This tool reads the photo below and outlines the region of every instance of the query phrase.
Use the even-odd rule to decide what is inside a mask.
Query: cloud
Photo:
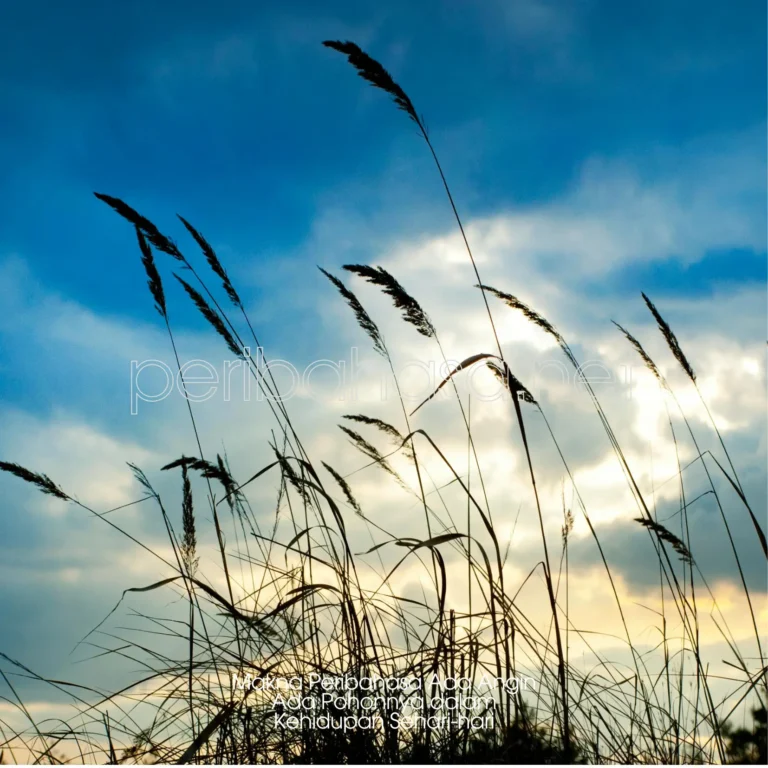
[[[675,178],[627,163],[589,162],[561,198],[467,220],[467,231],[484,281],[519,295],[558,326],[582,362],[600,362],[613,381],[595,387],[645,498],[673,530],[680,529],[678,467],[694,463],[683,471],[695,555],[709,583],[740,605],[739,579],[731,555],[722,545],[722,521],[711,497],[686,426],[609,320],[616,317],[639,337],[672,384],[702,450],[723,454],[697,395],[672,358],[639,296],[629,303],[624,286],[612,279],[618,267],[635,262],[698,261],[713,247],[760,247],[751,213],[756,182],[738,150],[731,156],[709,149]],[[457,361],[479,351],[494,351],[490,327],[463,245],[452,227],[414,239],[384,231],[376,214],[358,213],[347,230],[342,190],[332,208],[321,214],[309,239],[262,282],[255,314],[270,359],[285,358],[302,371],[314,360],[350,361],[350,347],[359,349],[358,399],[337,400],[331,371],[320,372],[286,404],[311,458],[325,460],[346,477],[370,519],[394,536],[426,536],[426,525],[413,471],[406,458],[391,459],[412,490],[402,489],[351,447],[337,427],[344,414],[363,412],[408,430],[402,410],[412,410],[426,386],[413,369],[403,406],[392,389],[381,398],[382,369],[345,304],[311,265],[358,261],[383,264],[423,304],[437,326],[446,357]],[[5,312],[0,327],[10,355],[3,365],[40,398],[5,406],[2,456],[46,473],[100,512],[139,499],[142,495],[124,461],[134,461],[147,471],[178,525],[179,477],[159,470],[167,460],[198,453],[186,407],[178,392],[159,403],[145,403],[135,418],[129,414],[129,360],[161,359],[174,366],[168,341],[147,304],[147,321],[98,313],[52,290],[18,256],[0,263]],[[505,354],[516,374],[536,393],[567,463],[566,468],[541,416],[526,404],[524,414],[550,544],[556,553],[565,502],[578,518],[570,546],[575,605],[592,606],[601,566],[568,475],[569,469],[627,599],[647,599],[658,578],[646,532],[631,520],[640,513],[592,404],[552,338],[497,301],[491,306]],[[114,536],[102,522],[52,505],[13,478],[1,477],[6,509],[25,510],[2,523],[10,534],[0,548],[9,563],[11,547],[29,552],[22,583],[5,601],[3,611],[16,628],[1,639],[11,655],[24,655],[26,637],[35,636],[35,653],[62,639],[41,633],[43,618],[26,615],[37,594],[47,594],[43,607],[57,622],[74,617],[73,642],[106,614],[124,588],[155,577],[163,569]],[[682,289],[655,298],[699,374],[699,386],[722,432],[759,518],[765,516],[765,439],[764,292],[748,282],[713,285],[713,295],[705,300]],[[472,430],[488,500],[503,547],[510,541],[510,588],[516,588],[541,558],[541,541],[528,471],[513,410],[505,399],[483,401],[479,388],[492,392],[493,378],[477,374],[471,405]],[[236,479],[249,477],[274,459],[269,444],[275,426],[266,401],[235,396],[225,402],[220,388],[212,399],[192,407],[207,458],[227,451]],[[343,275],[382,328],[398,371],[414,361],[445,363],[433,342],[418,335],[374,288]],[[480,491],[458,404],[450,398],[431,401],[408,424],[427,430],[459,474]],[[466,501],[449,467],[421,440],[416,440],[435,532],[448,513],[462,526],[466,518]],[[170,303],[181,359],[208,359],[220,373],[228,355],[208,329],[178,305],[185,298],[174,293]],[[764,593],[764,564],[746,516],[721,476],[714,477],[750,585]],[[110,518],[156,549],[166,545],[158,511],[144,504],[116,512]],[[248,498],[266,528],[272,525],[280,477],[273,471],[248,488]],[[352,551],[367,550],[378,538],[350,511],[347,518]],[[209,518],[200,523],[206,571],[219,578]],[[404,591],[414,591],[424,574],[416,565],[397,578]],[[377,432],[359,428],[385,452],[395,447]],[[468,375],[455,378],[467,411]],[[227,255],[247,274],[246,259],[233,248]],[[69,661],[60,654],[51,663],[63,676]],[[294,536],[284,520],[278,527],[278,539]],[[668,407],[678,443],[671,440]],[[118,551],[120,568],[109,568]]]
[[[478,264],[499,259],[513,267],[517,284],[549,277],[562,290],[630,267],[634,262],[679,260],[686,264],[701,260],[709,250],[740,247],[763,251],[765,222],[762,166],[754,162],[758,130],[698,149],[693,160],[685,160],[686,152],[670,158],[670,151],[657,151],[635,162],[595,157],[587,161],[567,192],[555,200],[474,220],[469,233]],[[430,238],[415,251],[409,242],[390,256],[389,261],[407,271],[430,267],[433,263],[467,264],[459,232],[451,232],[444,237]]]

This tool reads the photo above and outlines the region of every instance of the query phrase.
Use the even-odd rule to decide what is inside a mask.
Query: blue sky
[[[360,255],[369,255],[374,237],[444,231],[451,221],[428,157],[411,126],[376,93],[362,84],[339,56],[319,45],[324,38],[353,38],[386,63],[425,115],[465,216],[482,216],[544,202],[566,192],[589,159],[631,164],[642,182],[731,142],[760,180],[765,164],[764,7],[752,1],[728,8],[718,3],[551,3],[535,0],[479,3],[385,3],[263,4],[223,2],[213,15],[207,3],[126,3],[111,9],[101,4],[9,3],[2,38],[0,192],[8,202],[0,212],[1,252],[21,255],[35,278],[97,311],[145,319],[149,307],[131,237],[89,193],[100,190],[123,198],[175,235],[177,212],[191,220],[221,249],[228,266],[256,303],[268,295],[275,264],[302,249],[322,211],[341,202],[367,221],[367,236],[355,245]],[[663,267],[622,265],[611,277],[618,289],[639,279],[648,292],[706,292],[709,279],[764,280],[763,248],[733,250],[728,243],[691,261],[670,249]],[[725,192],[759,221],[765,220],[765,196],[760,182]],[[25,399],[26,381],[2,385],[11,400]],[[331,255],[304,253],[303,264],[336,263]],[[179,322],[197,322],[185,305],[175,312]]]
[[[634,158],[643,166],[659,148],[676,147],[762,126],[765,114],[764,5],[756,0],[726,6],[717,2],[556,3],[512,2],[323,3],[258,4],[223,1],[212,15],[210,4],[129,2],[113,8],[100,3],[11,3],[6,6],[2,48],[2,194],[8,201],[0,220],[3,250],[22,253],[34,270],[72,297],[98,308],[142,317],[147,306],[137,288],[142,274],[130,265],[131,245],[111,215],[88,195],[93,189],[120,196],[172,230],[174,212],[182,213],[216,241],[265,261],[306,240],[319,207],[351,178],[361,189],[357,210],[391,209],[387,223],[425,230],[404,208],[442,202],[423,149],[402,117],[356,79],[340,57],[318,45],[325,37],[352,37],[387,64],[426,117],[465,214],[474,216],[548,199],[567,188],[584,160],[592,156]],[[413,195],[404,203],[377,183],[395,155],[402,163],[395,182]],[[744,277],[762,277],[762,262],[740,253]],[[437,229],[448,223],[443,207],[425,226]],[[666,289],[680,288],[680,281],[658,277]],[[754,157],[764,163],[763,140]]]
[[[573,332],[584,349],[604,350],[612,317],[654,333],[638,295],[644,289],[663,307],[705,371],[712,370],[712,398],[742,459],[759,508],[765,509],[764,357],[766,254],[766,13],[764,2],[486,0],[482,2],[233,2],[5,2],[0,51],[0,297],[7,309],[0,325],[1,457],[82,482],[106,505],[135,493],[123,475],[102,499],[94,479],[106,462],[144,457],[155,469],[190,437],[167,437],[185,418],[177,402],[132,419],[126,408],[128,361],[136,355],[168,354],[130,228],[91,195],[94,190],[123,198],[194,253],[174,215],[183,214],[215,245],[274,353],[303,360],[332,356],[361,337],[346,331],[345,314],[314,265],[336,270],[347,261],[382,261],[420,290],[431,313],[474,334],[472,277],[446,240],[454,225],[434,168],[410,122],[357,77],[341,56],[322,47],[323,39],[352,39],[385,64],[422,112],[482,261],[501,288],[518,290]],[[0,611],[11,620],[0,631],[0,651],[53,658],[52,669],[64,669],[71,644],[111,608],[126,580],[97,580],[110,571],[110,541],[84,520],[35,512],[39,501],[9,477],[0,480],[0,558],[16,564],[17,589],[0,588]],[[159,258],[176,329],[190,357],[216,348],[202,321],[170,282],[171,263]],[[67,620],[66,649],[55,647],[40,627]],[[233,426],[218,411],[208,424],[213,442],[217,425],[236,443]],[[577,416],[564,409],[565,431],[578,444]],[[459,360],[465,334],[456,328],[446,333]],[[741,366],[745,391],[729,390],[728,375]],[[83,437],[74,468],[67,435]],[[311,412],[307,428],[322,435],[326,422]],[[28,564],[65,544],[44,568]],[[158,535],[156,524],[135,519],[146,535]],[[33,617],[24,608],[41,593],[43,602]],[[539,349],[527,336],[520,353]]]

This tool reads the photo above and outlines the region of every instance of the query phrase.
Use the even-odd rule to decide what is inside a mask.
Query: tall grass
[[[680,466],[681,526],[679,535],[658,519],[589,380],[581,380],[637,506],[636,525],[648,535],[656,557],[647,567],[659,578],[658,646],[649,652],[632,634],[617,576],[546,413],[506,361],[491,310],[520,313],[554,341],[577,372],[580,364],[564,336],[550,321],[509,292],[484,284],[435,148],[411,99],[380,64],[352,43],[328,41],[324,45],[343,54],[366,81],[386,92],[418,127],[448,198],[487,317],[495,353],[479,350],[454,367],[437,389],[451,385],[467,448],[466,467],[453,463],[432,433],[416,426],[415,412],[433,407],[431,396],[410,412],[400,389],[391,349],[358,295],[337,276],[321,269],[352,312],[350,316],[390,368],[403,417],[396,426],[373,414],[347,414],[341,428],[365,468],[376,471],[378,484],[396,483],[416,500],[424,515],[405,535],[372,518],[355,493],[353,476],[341,474],[329,457],[310,456],[274,378],[243,352],[250,341],[262,346],[239,294],[208,240],[185,219],[181,220],[220,286],[210,283],[167,235],[119,198],[96,194],[134,228],[150,292],[181,372],[165,290],[155,256],[162,253],[191,275],[189,282],[176,275],[187,296],[265,396],[274,420],[268,440],[274,459],[245,479],[234,478],[226,460],[205,448],[189,401],[190,454],[171,459],[161,470],[179,473],[179,509],[168,506],[141,467],[132,467],[146,504],[155,506],[167,533],[167,553],[139,541],[104,514],[86,506],[48,476],[7,461],[0,469],[96,517],[155,559],[167,574],[158,582],[129,587],[125,592],[169,592],[186,606],[180,616],[145,615],[146,635],[103,650],[142,664],[146,671],[127,689],[107,692],[41,677],[18,660],[4,656],[4,694],[28,724],[20,729],[0,721],[0,747],[11,760],[61,761],[64,751],[75,761],[239,763],[288,762],[493,762],[706,763],[764,757],[765,668],[760,624],[730,525],[736,515],[748,515],[765,554],[765,536],[712,418],[725,461],[701,449],[676,394],[642,344],[620,325],[619,329],[681,415],[716,502],[750,615],[758,656],[745,654],[724,621],[690,538],[685,468]],[[413,678],[435,694],[443,678],[465,677],[479,693],[484,675],[496,681],[487,692],[491,727],[438,722],[434,703],[425,696],[418,713],[409,692],[398,692],[377,704],[375,712],[386,718],[396,712],[424,716],[411,726],[327,730],[308,727],[288,729],[276,722],[271,692],[233,687],[232,675],[309,680],[311,676]],[[476,364],[487,366],[505,386],[527,472],[528,493],[539,532],[540,561],[521,583],[513,583],[499,534],[500,519],[492,514],[468,404],[463,402],[455,381]],[[588,628],[575,622],[571,615],[569,543],[577,520],[584,520],[615,604],[605,608],[619,617],[628,663],[608,657],[594,641],[603,634],[600,616]],[[539,493],[541,468],[528,432],[543,426],[574,492],[571,507],[563,501],[561,535],[548,534],[548,512]],[[405,323],[431,342],[442,360],[448,359],[433,321],[395,277],[381,267],[357,264],[343,268],[390,298]],[[14,675],[48,684],[69,698],[74,714],[65,721],[37,721],[16,692]],[[711,598],[717,626],[731,654],[726,693],[721,674],[711,672],[700,634],[700,595]],[[697,377],[677,338],[652,301],[642,295],[674,357],[695,386]],[[397,594],[397,574],[418,564],[425,574],[421,598]],[[205,520],[211,519],[222,577],[201,567]],[[278,481],[274,509],[252,508],[247,495],[254,484]],[[451,509],[427,469],[440,463],[462,504]],[[530,581],[548,607],[544,616],[522,610],[520,595]],[[757,705],[757,731],[736,731],[729,721],[748,704]],[[353,552],[351,527],[365,528],[372,546],[364,552]],[[570,651],[575,640],[592,656],[591,666],[576,662]],[[536,682],[529,690],[497,683],[515,677]],[[315,715],[339,716],[332,702],[319,703]],[[726,498],[713,476],[722,476],[737,494]],[[193,480],[202,479],[206,498],[195,498]]]

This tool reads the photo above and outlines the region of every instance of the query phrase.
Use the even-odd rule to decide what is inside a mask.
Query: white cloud
[[[677,366],[638,297],[632,306],[606,279],[598,294],[585,294],[578,284],[586,274],[598,281],[627,260],[661,260],[672,254],[694,261],[712,246],[757,246],[755,228],[736,203],[743,186],[730,179],[735,192],[710,191],[685,204],[691,182],[644,182],[641,174],[592,165],[564,198],[524,211],[504,212],[468,223],[467,229],[484,281],[518,295],[556,323],[584,360],[600,360],[617,380],[597,390],[647,500],[675,507],[677,459],[659,389],[608,320],[615,316],[639,337],[672,383],[703,447],[721,451],[693,389]],[[46,473],[89,503],[104,509],[139,497],[125,460],[142,464],[177,515],[178,478],[157,470],[178,455],[197,453],[184,404],[178,396],[145,407],[136,419],[127,418],[128,360],[170,356],[161,328],[117,317],[105,318],[35,285],[20,261],[4,263],[2,289],[13,311],[5,316],[1,330],[8,337],[23,332],[58,364],[58,400],[48,416],[5,409],[2,456]],[[659,300],[699,375],[700,386],[740,468],[765,479],[765,432],[764,293],[749,286],[730,286],[705,299],[681,296]],[[515,373],[539,395],[595,526],[604,535],[639,513],[588,397],[577,387],[536,375],[537,365],[564,358],[551,337],[496,301],[491,305],[506,355]],[[370,519],[395,536],[426,536],[426,524],[418,495],[401,489],[349,445],[336,426],[343,414],[361,412],[387,420],[403,432],[407,431],[399,401],[379,397],[379,371],[371,366],[360,374],[360,402],[313,399],[305,392],[286,403],[312,459],[326,461],[346,476]],[[375,251],[359,258],[388,267],[433,316],[448,357],[458,360],[479,351],[494,351],[489,324],[461,242],[452,231],[411,242],[378,237]],[[472,428],[490,507],[503,547],[510,538],[511,590],[541,556],[537,517],[514,412],[506,400],[484,403],[476,395],[472,401]],[[218,396],[193,408],[207,458],[227,449],[236,478],[246,478],[273,459],[268,444],[274,424],[265,402],[225,402]],[[349,345],[359,346],[363,363],[373,358],[347,307],[326,285],[298,280],[290,288],[298,310],[292,332],[320,359],[347,359]],[[562,497],[574,503],[565,471],[538,414],[526,405],[524,411],[549,541],[556,548],[563,514]],[[429,403],[410,423],[427,431],[481,500],[482,494],[457,405],[450,398]],[[399,368],[412,359],[442,361],[433,342],[418,335],[374,287],[346,278],[380,324]],[[421,438],[417,443],[435,533],[449,515],[463,529],[467,502],[446,466]],[[595,556],[574,568],[573,612],[594,610]],[[249,487],[249,499],[267,527],[271,526],[279,478],[274,471]],[[178,333],[183,357],[221,361],[227,356],[212,334]],[[63,557],[49,578],[80,585],[91,576],[75,549],[70,558]],[[354,552],[371,547],[369,529],[350,512],[346,519]],[[98,413],[89,410],[88,400],[107,381],[118,403]],[[675,422],[682,465],[696,457],[682,424]],[[398,584],[409,589],[422,578],[416,566],[400,574]],[[689,499],[702,490],[702,476],[686,469]],[[407,461],[394,457],[392,463],[415,488],[417,480]],[[369,427],[358,429],[385,452],[393,445]],[[721,580],[729,567],[724,558],[702,564]],[[628,570],[622,589],[628,596],[645,589]],[[578,512],[574,540],[589,546],[587,527]],[[89,545],[101,548],[114,541],[90,529]],[[635,366],[631,399],[621,366]],[[148,531],[142,510],[132,521],[133,530]],[[346,510],[341,492],[328,477],[328,487]],[[307,245],[313,260],[323,260],[314,241]],[[29,509],[43,502],[31,493],[24,500]],[[289,346],[269,355],[291,358]],[[741,601],[738,591],[728,591],[729,600]],[[206,560],[217,580],[214,556]],[[456,379],[465,393],[466,375]],[[293,536],[283,524],[278,535]]]
[[[4,409],[1,416],[4,427],[0,445],[5,456],[12,456],[14,461],[35,471],[51,475],[56,482],[86,505],[99,510],[120,506],[136,499],[137,491],[133,475],[126,465],[126,460],[138,463],[157,462],[160,458],[150,450],[132,442],[122,441],[102,432],[57,408],[49,417],[43,418],[17,410]],[[34,507],[47,506],[51,514],[59,515],[71,508],[64,502],[51,498],[34,496]]]

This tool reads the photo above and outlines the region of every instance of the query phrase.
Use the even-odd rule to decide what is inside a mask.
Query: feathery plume
[[[689,564],[692,563],[692,555],[684,543],[674,534],[661,524],[649,519],[643,518],[635,518],[634,520],[648,529],[653,531],[657,534],[658,538],[670,544],[675,551],[680,557],[681,560]]]
[[[167,313],[164,292],[161,279],[154,260],[149,243],[138,226],[135,228],[140,249],[142,254],[141,259],[147,275],[148,280],[147,284],[155,301],[155,308],[163,318],[167,318]]]
[[[358,516],[364,517],[360,505],[354,497],[348,484],[344,478],[335,470],[325,462],[321,462],[325,468],[333,477],[342,490],[348,502]]]
[[[377,448],[370,443],[358,433],[340,424],[339,427],[350,439],[353,445],[365,455],[373,461],[378,464],[387,472],[401,483],[403,483],[399,476],[377,449]]]
[[[392,425],[380,419],[366,416],[361,414],[355,415],[344,415],[343,418],[356,422],[376,427],[380,431],[390,437],[398,447],[402,446],[405,439],[398,429]],[[411,444],[403,446],[403,453],[410,459],[414,459]]]
[[[475,287],[479,288],[484,291],[490,292],[509,306],[522,312],[526,317],[545,331],[554,337],[561,346],[564,344],[564,339],[551,323],[545,318],[522,302],[517,297],[486,285],[476,285]]]
[[[174,276],[180,282],[198,309],[224,340],[230,350],[236,357],[243,357],[242,351],[238,346],[233,337],[225,325],[218,313],[213,310],[207,303],[200,293],[193,288],[185,281],[174,272]]]
[[[358,75],[375,87],[381,89],[390,95],[399,109],[405,111],[414,122],[421,128],[422,124],[410,99],[401,87],[394,81],[392,77],[382,65],[359,48],[356,44],[349,41],[345,42],[327,40],[322,44],[347,56],[349,62],[357,71]]]
[[[190,576],[194,576],[200,559],[196,555],[196,547],[197,543],[192,491],[186,465],[182,464],[182,483],[183,487],[182,510],[182,522],[183,534],[180,548],[183,562]]]
[[[307,505],[312,505],[305,479],[299,477],[291,465],[289,460],[273,446],[273,449],[282,471],[283,478],[286,478]]]
[[[353,311],[359,325],[369,336],[373,342],[374,348],[382,356],[386,357],[386,350],[382,336],[376,324],[370,317],[356,296],[336,277],[320,267],[317,267],[334,285]]]
[[[183,217],[177,214],[178,217],[197,243],[214,273],[221,279],[225,291],[232,302],[235,306],[242,307],[241,301],[226,271],[221,263],[212,247],[199,231],[195,228]]]
[[[641,294],[648,308],[656,320],[659,328],[667,342],[670,349],[680,365],[694,383],[696,382],[696,375],[693,369],[682,350],[674,333],[645,293]]]
[[[382,267],[373,267],[365,265],[355,265],[349,264],[342,266],[345,270],[362,277],[370,283],[378,286],[393,299],[396,308],[400,309],[406,322],[414,325],[419,332],[430,339],[435,336],[435,328],[426,313],[414,298],[410,296],[395,278]]]
[[[178,459],[162,467],[160,471],[165,471],[173,469],[180,466],[187,468],[192,466],[200,460],[195,457],[189,457],[183,456]]]
[[[374,426],[384,433],[393,438],[397,444],[401,444],[404,438],[401,433],[392,425],[377,418],[370,417],[360,414],[355,415],[344,415],[343,418],[359,423]]]
[[[181,262],[186,262],[183,256],[171,239],[161,233],[154,224],[121,200],[111,196],[99,193],[93,193],[97,198],[107,204],[121,216],[140,230],[154,247]]]
[[[181,466],[183,472],[191,469],[199,472],[203,478],[217,480],[224,489],[229,507],[233,509],[238,500],[242,498],[242,494],[221,457],[218,453],[216,465],[206,460],[183,456],[179,459],[163,467],[163,471]]]
[[[45,474],[37,473],[33,472],[18,464],[9,462],[0,461],[0,470],[14,475],[24,481],[34,485],[44,493],[63,500],[70,500],[70,497]]]
[[[231,474],[228,463],[222,458],[220,454],[217,454],[217,460],[216,469],[217,471],[216,478],[224,487],[228,504],[233,513],[236,508],[240,511],[240,503],[244,497],[237,484]]]
[[[566,546],[569,537],[574,525],[574,517],[570,509],[567,509],[564,515],[564,523],[561,529],[561,534],[563,546]]]
[[[614,321],[612,321],[634,348],[637,352],[647,367],[662,386],[666,388],[666,382],[657,367],[655,363],[650,357],[636,338],[632,334],[619,324]]]
[[[159,500],[159,496],[151,484],[143,471],[136,465],[130,462],[127,462],[128,467],[130,468],[136,479],[155,499]]]

